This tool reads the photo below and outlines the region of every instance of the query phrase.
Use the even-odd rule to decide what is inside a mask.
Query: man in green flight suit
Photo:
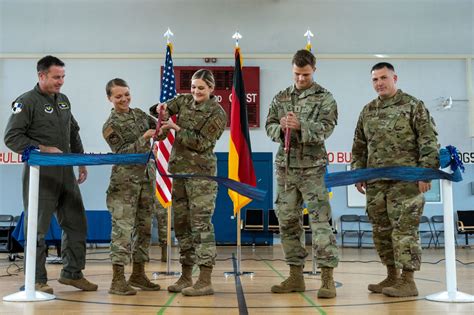
[[[40,170],[40,183],[38,203],[38,218],[35,290],[53,294],[53,290],[47,283],[47,272],[45,267],[46,257],[46,246],[45,239],[53,212],[57,215],[58,222],[63,231],[62,238],[62,254],[63,268],[59,279],[60,283],[73,286],[85,291],[97,291],[97,285],[89,282],[84,276],[82,272],[85,266],[87,223],[84,206],[78,185],[85,181],[87,177],[87,171],[84,165],[79,167],[79,176],[77,181],[72,166],[42,166]],[[34,88],[18,97],[12,104],[12,113],[7,124],[4,137],[5,144],[13,151],[21,153],[29,146],[38,146],[41,152],[52,153],[84,153],[79,131],[79,126],[72,114],[69,99],[59,91],[64,83],[65,71],[64,64],[61,60],[53,56],[46,56],[38,61],[37,66],[39,82]],[[29,167],[25,164],[23,175],[23,195],[24,209],[28,210]]]

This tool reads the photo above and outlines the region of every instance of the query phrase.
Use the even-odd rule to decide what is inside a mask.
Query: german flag
[[[242,62],[240,52],[240,47],[235,47],[235,63],[233,79],[230,126],[230,139],[228,165],[228,178],[256,187],[256,180],[251,153],[252,153],[249,134],[246,99],[242,71]],[[238,213],[240,209],[253,200],[241,195],[234,191],[229,189],[228,193],[234,205],[234,215]]]

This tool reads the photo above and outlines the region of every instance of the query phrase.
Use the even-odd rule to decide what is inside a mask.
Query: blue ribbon
[[[436,169],[402,166],[359,169],[351,171],[337,172],[326,174],[325,178],[325,182],[328,187],[332,187],[348,185],[378,179],[383,179],[405,181],[415,181],[422,180],[427,181],[435,179],[443,179],[455,182],[462,181],[462,175],[460,170],[465,171],[462,161],[459,158],[459,151],[453,146],[448,146],[445,148],[441,149],[439,157],[441,167],[444,168],[450,167],[453,173],[447,173]]]
[[[455,172],[458,168],[462,170],[463,173],[465,170],[463,163],[460,158],[460,154],[458,150],[454,146],[448,145],[445,149],[441,149],[440,158],[441,167],[444,168],[450,166],[452,171]],[[447,164],[446,160],[448,160]]]
[[[458,182],[462,180],[461,172],[457,172],[450,174],[436,169],[413,167],[405,167],[397,166],[394,167],[370,168],[339,172],[330,173],[325,176],[325,184],[329,187],[343,186],[371,180],[381,179],[405,181],[417,181],[422,180],[427,181],[435,179],[446,179],[454,182]]]
[[[360,169],[348,171],[329,173],[325,175],[326,187],[332,187],[343,186],[366,181],[378,179],[384,179],[406,181],[410,181],[442,179],[458,182],[462,180],[461,170],[465,170],[456,147],[449,146],[440,150],[440,163],[443,168],[450,167],[453,173],[447,173],[440,170],[425,168],[402,166]],[[28,147],[22,155],[22,160],[30,165],[47,166],[101,165],[108,164],[122,165],[127,164],[147,164],[149,156],[149,153],[135,154],[80,154],[70,153],[66,154],[60,153],[42,153],[36,150],[38,148]],[[263,201],[267,192],[252,186],[229,179],[229,178],[197,174],[171,174],[173,175],[162,174],[172,178],[204,178],[215,181],[224,186],[252,199]]]
[[[106,165],[113,164],[118,165],[147,164],[149,157],[149,153],[133,154],[112,154],[114,153],[102,154],[54,153],[41,153],[34,147],[29,147],[22,153],[22,161],[26,162],[30,165],[43,166],[74,166],[97,165]],[[161,174],[173,178],[203,178],[213,180],[229,189],[233,190],[249,198],[259,201],[264,201],[266,192],[250,185],[223,177],[195,174],[171,174],[173,175]]]
[[[30,157],[30,153],[32,152],[36,152],[36,150],[39,150],[39,147],[35,146],[28,146],[22,153],[22,161],[24,162],[29,161]]]

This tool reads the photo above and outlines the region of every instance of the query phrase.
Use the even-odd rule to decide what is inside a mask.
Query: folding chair
[[[276,213],[274,209],[269,209],[268,212],[268,231],[275,232],[279,232],[279,226],[278,217],[277,219]]]
[[[458,229],[458,233],[460,234],[464,234],[465,236],[465,242],[466,246],[469,246],[469,236],[470,234],[474,234],[474,211],[470,210],[466,210],[468,211],[457,211],[458,221],[457,220]]]
[[[359,215],[341,215],[340,218],[341,232],[341,236],[342,246],[344,246],[344,237],[346,233],[356,234],[357,236],[357,245],[359,248],[360,244],[360,222]]]
[[[362,247],[364,234],[372,234],[373,230],[372,228],[372,224],[370,221],[368,216],[366,215],[360,215],[359,218],[360,222],[359,224],[360,228],[359,239],[359,246]],[[369,242],[364,244],[372,244],[373,246],[373,242]]]
[[[427,247],[428,248],[430,247],[432,240],[436,247],[436,243],[435,235],[431,226],[430,221],[427,216],[422,216],[420,220],[419,228],[420,238],[420,243],[423,244],[422,242],[422,238],[423,234],[429,234],[430,239],[429,240]],[[426,229],[423,227],[427,226],[428,228]]]

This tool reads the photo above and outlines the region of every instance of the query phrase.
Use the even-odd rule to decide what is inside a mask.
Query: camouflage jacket
[[[393,166],[413,166],[429,168],[439,168],[439,162],[437,136],[434,122],[423,102],[399,90],[394,96],[388,100],[375,99],[365,106],[360,114],[355,132],[352,151],[351,169]]]
[[[325,166],[327,163],[327,154],[324,141],[331,135],[337,122],[337,105],[331,93],[316,83],[313,83],[311,87],[301,92],[292,86],[278,93],[272,100],[266,122],[266,131],[268,136],[274,141],[280,143],[275,163],[279,167],[284,167],[287,162],[284,150],[284,133],[280,126],[280,119],[289,112],[294,112],[299,120],[301,125],[301,130],[292,130],[288,166],[294,168],[304,168],[320,166]]]
[[[145,153],[150,151],[150,144],[149,140],[145,140],[142,136],[147,130],[155,128],[155,123],[141,110],[137,108],[130,108],[129,113],[120,113],[112,109],[109,117],[103,126],[103,136],[110,147],[113,153]],[[149,181],[150,176],[145,171],[146,165],[115,165],[112,167],[111,184],[120,182],[125,180],[129,180],[136,182]]]
[[[222,134],[225,128],[227,120],[226,113],[213,96],[207,101],[200,104],[196,104],[191,94],[182,94],[166,102],[167,106],[167,116],[177,115],[177,125],[182,129],[176,133],[169,161],[168,169],[170,173],[194,173],[214,175],[216,173],[217,159],[213,151],[216,143]],[[167,134],[162,134],[163,139]]]

